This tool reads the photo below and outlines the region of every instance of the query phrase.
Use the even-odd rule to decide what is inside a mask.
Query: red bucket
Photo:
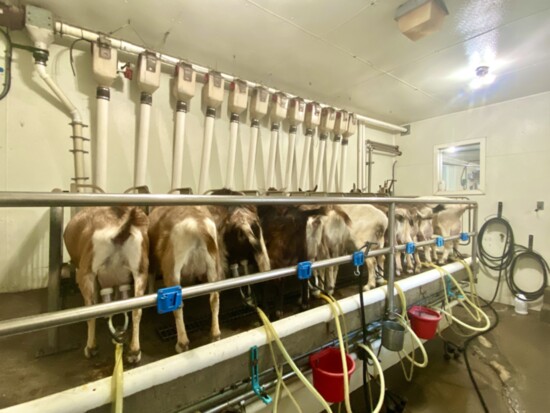
[[[438,312],[428,308],[420,306],[413,306],[408,310],[408,314],[411,324],[412,329],[420,339],[432,339],[436,332],[438,324],[442,317]]]
[[[345,397],[344,390],[344,383],[343,368],[341,358],[340,349],[335,347],[330,347],[312,355],[309,359],[313,374],[313,385],[326,401],[330,403],[335,403],[343,401]],[[348,380],[355,370],[355,362],[350,355],[346,354],[347,367],[348,371]]]

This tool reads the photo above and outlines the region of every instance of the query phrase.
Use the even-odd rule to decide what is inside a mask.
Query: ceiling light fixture
[[[404,4],[400,5],[396,11],[395,17],[400,31],[411,40],[415,41],[440,29],[443,23],[445,16],[449,14],[448,10],[443,0],[407,0]]]
[[[489,85],[493,83],[495,79],[494,75],[489,73],[489,66],[478,66],[475,71],[476,76],[470,83],[470,88],[476,90]]]

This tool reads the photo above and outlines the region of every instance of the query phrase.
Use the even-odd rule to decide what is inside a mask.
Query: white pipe
[[[136,144],[136,150],[134,170],[134,187],[146,185],[146,173],[147,167],[148,147],[150,123],[151,107],[151,103],[143,101],[144,93],[142,91],[142,100],[140,106],[140,115],[138,131],[138,136]],[[148,97],[152,97],[149,93]]]
[[[187,105],[183,101],[178,101],[176,105],[176,114],[174,135],[173,152],[172,172],[171,189],[182,188],[182,183],[183,158],[185,137],[185,128]]]
[[[344,192],[345,179],[347,168],[348,143],[348,139],[344,138],[342,141],[341,153],[340,168],[338,179],[337,192]]]
[[[287,190],[287,191],[291,190],[291,178],[292,174],[293,164],[295,153],[295,147],[296,135],[297,131],[295,126],[291,126],[289,136],[288,149],[286,163],[286,167],[285,176],[283,184],[283,189]]]
[[[309,162],[311,149],[311,145],[313,138],[313,130],[307,129],[305,136],[304,147],[302,155],[302,159],[301,166],[299,182],[299,189],[303,190],[307,190],[306,185],[306,178],[309,168]]]
[[[271,131],[270,146],[268,156],[268,160],[266,174],[266,189],[274,187],[275,162],[278,143],[278,136],[279,124],[273,124]]]
[[[249,190],[253,188],[253,179],[255,171],[255,167],[257,148],[257,144],[259,128],[259,122],[254,119],[251,124],[251,136],[249,149],[248,160],[248,167],[246,180],[246,184],[245,188]]]
[[[365,151],[364,136],[365,132],[364,127],[361,123],[359,126],[358,141],[358,189],[364,192],[365,186]]]
[[[276,146],[275,161],[275,182],[274,187],[280,189],[282,188],[283,183],[282,150],[281,145],[282,147],[281,128],[280,128],[278,132],[278,137]]]
[[[73,152],[75,175],[75,183],[78,185],[82,185],[86,183],[84,161],[84,154],[82,130],[82,120],[80,112],[78,110],[64,93],[47,73],[45,64],[36,61],[35,65],[35,69],[38,74],[55,95],[59,99],[69,112],[72,120],[71,124],[73,132],[72,136],[73,144]],[[77,186],[77,191],[80,192],[84,190]]]
[[[231,114],[230,131],[230,138],[228,160],[226,171],[225,182],[225,188],[233,188],[234,184],[235,165],[237,145],[237,141],[239,124],[239,116],[235,114]]]
[[[317,159],[316,158],[315,173],[313,187],[317,186],[317,189],[319,189],[322,169],[324,165],[326,167],[324,160],[325,158],[325,154],[326,144],[328,137],[326,134],[321,134],[319,144]]]
[[[264,327],[259,327],[215,342],[124,372],[124,397],[126,397],[206,368],[247,353],[252,345],[262,346],[267,344]],[[111,403],[111,377],[103,379],[38,399],[4,409],[2,413],[73,413],[76,405],[79,411],[86,411]],[[272,323],[281,338],[297,333],[314,325],[331,322],[333,314],[327,304],[286,318]],[[405,292],[440,279],[439,271],[433,269],[397,282]],[[363,292],[365,306],[384,301],[386,296],[386,286]],[[356,311],[360,308],[359,294],[338,301],[344,314]],[[460,261],[443,266],[448,272],[453,273],[464,268]],[[470,264],[471,259],[465,261]]]
[[[81,38],[93,42],[97,41],[99,34],[88,30],[57,21],[55,24],[55,32],[62,37],[68,36],[76,38]],[[110,42],[112,47],[125,52],[133,54],[139,54],[147,51],[147,49],[137,45],[111,37],[106,37]],[[184,59],[163,54],[157,53],[159,59],[164,63],[174,66],[183,61],[190,64],[194,70],[199,73],[206,74],[212,70],[200,65],[188,62]],[[357,114],[357,119],[376,127],[387,129],[399,132],[407,132],[406,128]],[[222,72],[221,75],[228,83],[238,79],[236,77]],[[264,85],[249,81],[245,81],[250,88]],[[269,93],[272,94],[282,91],[272,88],[267,88]],[[290,93],[284,93],[290,98],[298,97]],[[321,107],[334,107],[334,105],[320,104]],[[303,99],[307,103],[312,102],[312,99]],[[335,107],[336,110],[340,109]]]
[[[108,138],[109,99],[109,88],[101,88],[106,90],[101,94],[98,87],[97,102],[97,127],[94,160],[95,166],[93,172],[93,184],[107,192],[107,160]]]
[[[203,194],[206,190],[208,173],[209,169],[210,160],[212,143],[213,139],[214,126],[215,114],[215,109],[211,108],[207,108],[207,114],[205,118],[205,123],[203,144],[201,162],[201,167],[199,179],[198,194]]]
[[[330,192],[334,189],[336,171],[338,164],[338,160],[340,153],[341,142],[341,138],[335,136],[333,142],[333,147],[331,157],[331,161],[328,179],[328,184],[326,187],[326,191]]]

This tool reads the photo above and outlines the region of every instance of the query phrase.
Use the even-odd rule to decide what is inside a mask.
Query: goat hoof
[[[220,341],[221,337],[221,333],[217,333],[219,334],[212,335],[211,338],[211,342],[213,342]]]
[[[134,350],[128,352],[126,359],[129,364],[136,364],[140,362],[141,358],[141,350]]]
[[[439,260],[438,261],[438,265],[440,265],[440,266],[445,264],[445,260],[441,259]]]
[[[313,297],[318,298],[320,297],[321,292],[318,290],[313,290],[312,293]]]
[[[407,268],[406,273],[409,274],[413,274],[413,268]]]
[[[275,311],[275,319],[278,320],[282,319],[283,317],[283,312],[284,311],[279,310]]]
[[[416,274],[420,273],[421,271],[421,267],[419,266],[417,267],[415,267],[414,272]]]
[[[373,286],[371,287],[373,288],[375,288],[377,286],[387,285],[387,281],[383,278],[380,278],[376,280],[376,284]],[[370,289],[370,286],[368,286]]]
[[[183,343],[178,342],[175,347],[175,349],[177,353],[181,353],[187,351],[189,348],[189,342]]]
[[[99,353],[98,346],[92,347],[90,347],[86,346],[84,350],[84,354],[87,359],[90,359],[98,355]]]

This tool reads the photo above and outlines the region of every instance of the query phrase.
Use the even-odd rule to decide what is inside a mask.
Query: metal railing
[[[214,195],[100,194],[50,193],[0,192],[0,207],[51,207],[53,213],[59,214],[59,207],[73,206],[146,205],[241,205],[245,204],[260,205],[333,204],[389,204],[389,223],[388,230],[390,243],[388,247],[368,252],[367,257],[373,257],[381,255],[388,255],[387,266],[388,290],[393,291],[395,276],[395,252],[405,250],[407,245],[395,245],[395,204],[437,203],[442,204],[466,204],[474,206],[474,231],[467,234],[475,238],[477,229],[477,202],[464,200],[429,198],[416,199],[407,198],[343,197],[282,197],[218,196]],[[136,309],[155,306],[157,302],[157,293],[113,302],[52,312],[7,320],[0,322],[0,337],[26,333],[80,322],[95,318],[108,316]],[[298,266],[293,266],[260,273],[182,288],[181,292],[184,299],[191,298],[286,277],[296,274]],[[353,254],[312,262],[312,269],[319,269],[353,262]],[[394,294],[388,294],[387,309],[390,314],[394,306]],[[476,242],[472,242],[472,265],[475,269],[476,251]],[[429,245],[436,243],[436,239],[416,243],[417,247]],[[457,240],[460,236],[444,237],[445,241]]]

